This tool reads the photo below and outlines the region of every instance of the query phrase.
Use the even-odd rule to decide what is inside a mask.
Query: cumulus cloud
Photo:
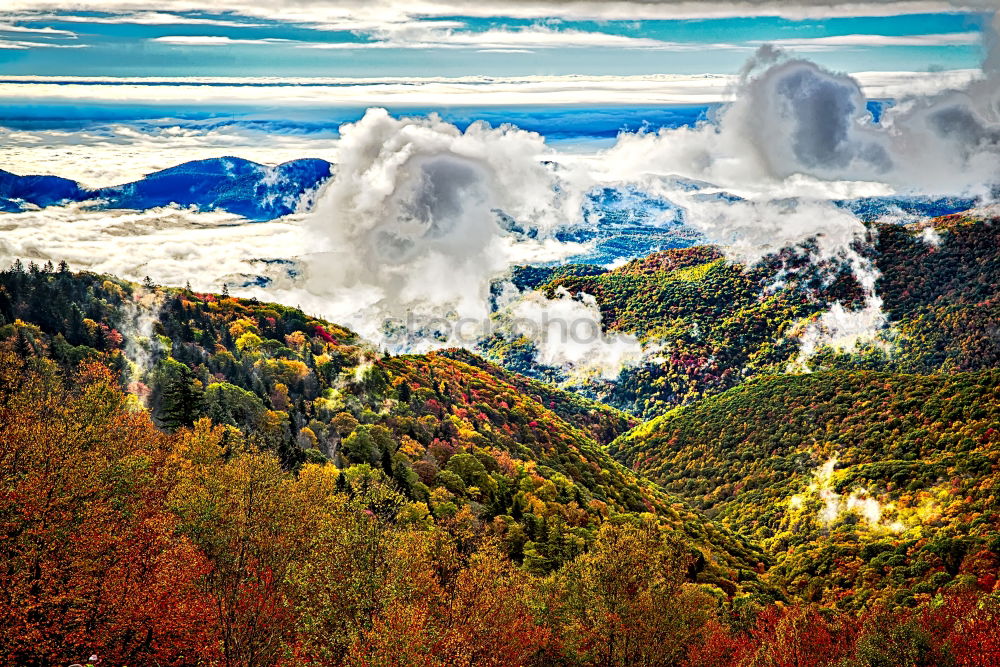
[[[574,220],[580,210],[582,190],[571,182],[572,172],[558,174],[541,160],[550,153],[541,136],[508,126],[496,128],[476,122],[463,132],[437,118],[394,118],[382,109],[370,109],[359,122],[342,126],[336,174],[318,195],[315,207],[305,218],[313,251],[303,258],[301,286],[322,311],[377,340],[385,338],[384,322],[396,320],[488,322],[490,284],[524,254],[552,253],[551,231]],[[467,339],[451,341],[447,334],[443,343],[469,344]]]
[[[794,178],[829,183],[865,182],[883,184],[898,191],[943,194],[985,194],[1000,180],[996,167],[1000,154],[1000,78],[996,69],[996,47],[986,59],[982,76],[966,83],[965,87],[924,95],[905,94],[896,106],[885,110],[880,123],[875,123],[867,107],[868,98],[856,77],[832,72],[806,60],[788,58],[768,44],[750,61],[736,90],[734,101],[721,110],[714,122],[705,122],[695,128],[663,129],[658,132],[624,135],[604,158],[611,174],[644,169],[701,178],[726,187],[751,188],[771,193]]]

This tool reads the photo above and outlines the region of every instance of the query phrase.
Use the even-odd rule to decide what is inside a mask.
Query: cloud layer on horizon
[[[140,104],[171,109],[202,105],[217,108],[242,105],[279,104],[285,108],[350,106],[357,107],[386,106],[406,107],[499,105],[504,106],[573,104],[632,104],[649,105],[708,104],[732,100],[738,75],[695,75],[661,74],[624,76],[566,75],[427,77],[328,78],[322,79],[201,77],[197,78],[143,77],[42,77],[16,76],[0,77],[0,102],[46,104]],[[900,71],[853,72],[868,97],[883,98],[931,94],[945,89],[963,87],[979,73],[975,69],[926,72]]]

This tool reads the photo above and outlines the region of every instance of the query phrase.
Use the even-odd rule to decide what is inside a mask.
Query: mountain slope
[[[296,211],[305,198],[330,176],[332,166],[328,161],[317,159],[299,159],[271,167],[240,158],[225,157],[193,161],[152,173],[137,181],[120,185],[88,190],[69,180],[50,176],[20,176],[0,171],[0,210],[15,212],[23,210],[28,206],[46,206],[88,201],[96,208],[119,208],[143,210],[171,205],[196,208],[204,212],[219,209],[257,221],[273,219]]]
[[[598,303],[605,329],[633,334],[651,344],[658,351],[636,367],[623,369],[616,383],[588,383],[576,389],[646,419],[673,407],[721,392],[757,375],[782,373],[793,363],[798,365],[801,337],[813,320],[838,302],[849,312],[864,306],[863,294],[849,267],[831,262],[817,263],[801,250],[786,250],[750,267],[727,262],[718,250],[708,245],[659,252],[609,271],[586,265],[520,269],[513,274],[515,286],[548,292],[564,289],[573,294],[591,294]],[[885,330],[847,354],[821,345],[805,363],[811,369],[861,369],[924,373],[992,368],[1000,362],[1000,253],[1000,226],[990,212],[968,212],[906,225],[880,224],[871,226],[870,245],[866,249],[880,275],[875,288],[889,322]],[[537,365],[531,342],[497,336],[483,345],[483,356],[512,370],[549,381],[566,381],[557,369]]]
[[[928,596],[965,575],[997,574],[1000,552],[1000,370],[928,376],[865,372],[833,372],[762,378],[691,405],[675,409],[619,438],[609,448],[614,457],[692,503],[745,537],[763,545],[778,562],[768,577],[795,595],[857,607],[873,597],[888,596],[901,603]]]
[[[697,246],[664,251],[633,261],[611,271],[594,272],[574,267],[572,271],[552,271],[550,279],[537,287],[550,295],[559,290],[594,296],[600,309],[603,323],[608,330],[632,334],[656,347],[657,353],[636,367],[624,368],[615,383],[594,383],[579,388],[582,392],[646,419],[678,405],[733,387],[754,374],[782,371],[799,353],[795,337],[808,319],[828,309],[833,302],[841,302],[852,308],[862,304],[860,289],[850,272],[841,267],[812,265],[808,259],[789,252],[750,268],[727,262],[715,247]],[[482,348],[486,358],[519,372],[548,380],[561,380],[557,370],[536,366],[530,343],[496,336]],[[770,289],[780,278],[784,284],[780,289]]]
[[[763,560],[759,551],[622,467],[607,454],[602,443],[632,425],[623,415],[562,391],[537,385],[464,353],[387,357],[364,345],[352,332],[278,304],[134,284],[103,276],[17,265],[0,275],[0,338],[11,339],[22,355],[50,356],[69,370],[86,358],[104,360],[149,408],[158,425],[170,431],[190,425],[203,416],[240,429],[260,448],[278,453],[288,467],[331,459],[341,466],[367,464],[382,470],[405,495],[424,504],[433,516],[443,520],[466,508],[484,523],[500,523],[507,553],[543,573],[583,552],[603,520],[620,513],[653,513],[682,534],[707,559],[700,580],[734,592],[739,571],[748,572]],[[755,574],[743,574],[745,588],[754,588]]]
[[[20,176],[0,169],[0,211],[9,212],[23,211],[26,204],[42,207],[87,199],[87,193],[74,181],[54,176],[44,176],[40,175]]]

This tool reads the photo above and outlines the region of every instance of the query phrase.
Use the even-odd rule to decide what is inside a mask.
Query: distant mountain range
[[[960,197],[899,196],[875,196],[871,197],[834,201],[837,205],[849,210],[864,222],[889,221],[905,222],[923,218],[946,216],[968,210],[977,206],[976,198]]]
[[[635,186],[600,187],[590,192],[583,205],[583,219],[592,224],[567,228],[556,233],[559,240],[592,244],[585,253],[568,258],[570,262],[608,265],[670,249],[683,248],[711,242],[699,230],[687,224],[687,212],[685,208],[661,196],[652,195]],[[974,208],[978,204],[975,198],[914,195],[896,195],[833,200],[833,204],[849,211],[866,223],[880,222],[901,224],[920,219],[950,215]],[[743,199],[710,183],[673,175],[663,179],[663,186],[691,194],[694,199],[705,202],[736,202]]]
[[[303,200],[331,175],[332,164],[322,159],[297,159],[273,167],[234,157],[225,157],[187,162],[172,168],[154,172],[139,180],[121,185],[94,189],[84,188],[74,181],[54,176],[27,175],[23,177],[0,169],[0,211],[18,212],[32,208],[88,201],[100,208],[122,208],[142,210],[175,204],[184,207],[193,206],[203,211],[222,210],[256,221],[270,220],[294,212]]]
[[[94,189],[86,188],[72,180],[50,175],[17,175],[0,169],[0,212],[19,212],[33,208],[92,201],[95,208],[144,210],[174,204],[206,211],[222,210],[256,221],[270,220],[296,211],[301,206],[309,206],[309,197],[332,173],[333,163],[311,158],[294,160],[273,167],[236,157],[222,157],[188,162],[150,174],[132,183]],[[607,264],[617,259],[643,256],[651,252],[707,242],[700,233],[685,224],[685,209],[663,198],[649,195],[634,187],[604,187],[591,192],[583,208],[583,218],[594,225],[567,229],[559,234],[560,241],[594,242],[593,250],[573,260]],[[834,201],[866,222],[934,217],[960,212],[975,206],[974,198],[911,196],[883,196]],[[672,176],[668,182],[700,198],[730,202],[740,199],[708,183]]]

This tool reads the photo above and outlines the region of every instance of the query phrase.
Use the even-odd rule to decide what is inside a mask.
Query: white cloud
[[[541,292],[531,291],[516,297],[501,310],[497,317],[503,334],[514,339],[523,337],[534,343],[536,363],[562,369],[570,382],[582,382],[595,377],[607,380],[615,380],[624,368],[639,364],[645,356],[642,346],[633,335],[618,333],[608,333],[603,330],[602,315],[594,297],[586,294],[572,296],[563,288],[559,288],[554,298],[547,298]]]
[[[508,106],[564,104],[619,104],[624,101],[647,104],[707,104],[732,100],[738,77],[723,75],[660,75],[606,76],[579,75],[504,77],[371,77],[367,78],[133,77],[58,77],[6,76],[0,86],[0,103],[26,102],[87,104],[126,103],[170,107],[205,104],[214,106],[279,104],[284,107],[459,106],[500,105]],[[979,74],[978,70],[953,70],[941,72],[864,72],[853,74],[867,96],[881,98],[933,93],[966,85]]]
[[[996,179],[996,162],[1000,157],[1000,120],[996,113],[998,87],[990,76],[971,78],[962,90],[945,90],[929,96],[906,92],[899,104],[885,111],[880,125],[871,123],[864,84],[853,76],[831,72],[805,60],[789,60],[771,47],[762,47],[755,73],[738,84],[735,101],[720,113],[718,123],[625,136],[601,160],[608,173],[674,173],[711,182],[724,187],[788,192],[787,185],[857,182],[882,183],[898,190],[931,194],[979,194]]]
[[[835,303],[830,309],[811,322],[801,336],[799,354],[795,362],[790,365],[790,371],[808,370],[808,359],[822,347],[827,346],[833,349],[845,352],[854,352],[860,342],[874,341],[876,333],[887,325],[887,319],[882,310],[883,300],[875,294],[873,290],[869,290],[865,306],[857,310],[848,310],[839,303]],[[874,273],[869,266],[868,273]],[[882,345],[888,351],[889,347]]]
[[[850,512],[858,515],[867,525],[868,529],[881,531],[902,532],[907,528],[900,520],[889,522],[884,516],[888,514],[895,516],[898,510],[893,503],[884,505],[864,487],[858,487],[845,497],[835,491],[832,484],[834,472],[838,460],[835,455],[814,471],[813,481],[802,493],[792,496],[789,500],[790,509],[799,509],[803,507],[807,498],[813,496],[823,503],[816,517],[822,524],[830,526]]]
[[[121,210],[103,211],[88,210],[80,204],[15,214],[0,214],[0,264],[7,264],[15,258],[57,262],[64,259],[75,269],[107,273],[139,281],[148,275],[158,283],[181,286],[188,281],[197,289],[220,291],[225,282],[237,283],[242,275],[255,275],[261,270],[254,258],[284,258],[302,252],[302,237],[295,219],[250,224],[238,216],[225,213],[200,213],[173,207],[138,212]]]
[[[528,48],[568,48],[573,47],[678,50],[690,50],[705,48],[705,44],[684,44],[648,38],[626,36],[600,32],[591,32],[576,30],[559,30],[541,26],[534,26],[516,30],[492,29],[478,32],[432,29],[428,29],[417,23],[408,29],[387,31],[386,39],[368,42],[316,42],[304,44],[302,48],[330,49],[391,48],[450,48],[506,49],[511,47]],[[726,48],[740,48],[734,46],[720,45]]]
[[[98,24],[170,25],[200,25],[243,28],[250,27],[260,27],[264,24],[243,20],[233,20],[193,16],[182,14],[151,11],[141,11],[124,13],[81,16],[70,14],[61,14],[33,12],[14,12],[7,14],[21,21],[38,21]],[[0,17],[5,13],[0,10]]]
[[[76,38],[77,34],[71,31],[55,29],[51,27],[34,28],[12,24],[0,24],[0,33],[5,33],[14,32],[35,34],[41,36],[47,36],[67,38]]]
[[[227,36],[210,36],[180,35],[178,36],[163,36],[150,39],[151,42],[185,46],[221,46],[244,45],[283,45],[296,44],[294,40],[271,38],[249,39],[232,38]]]
[[[40,48],[84,48],[88,46],[84,44],[69,44],[61,42],[40,42],[20,40],[10,40],[0,39],[0,49],[9,50],[22,50]]]
[[[369,30],[407,22],[415,17],[507,17],[527,19],[559,18],[568,20],[605,19],[676,19],[748,16],[780,16],[797,19],[837,16],[885,16],[952,11],[991,11],[996,9],[995,0],[869,0],[865,2],[844,2],[840,0],[723,0],[717,3],[697,0],[509,0],[501,4],[482,3],[471,0],[372,0],[362,4],[349,0],[277,0],[266,3],[248,3],[243,0],[216,0],[211,4],[213,16],[230,15],[261,19],[307,23],[340,30]],[[154,3],[147,0],[6,0],[4,12],[10,16],[63,11],[95,11],[127,16],[205,11],[205,2],[197,0],[164,0]]]
[[[539,135],[510,127],[493,128],[476,122],[463,132],[434,117],[423,119],[392,118],[382,109],[370,109],[360,121],[343,127],[334,177],[318,195],[315,207],[306,217],[312,251],[301,262],[302,281],[288,287],[299,297],[304,292],[325,313],[374,340],[382,339],[385,320],[426,322],[441,317],[452,323],[463,319],[473,331],[488,326],[490,284],[526,252],[548,251],[545,240],[556,226],[574,221],[580,210],[582,190],[558,175],[540,160],[552,153]],[[496,210],[504,211],[521,225],[537,231],[539,239],[522,238],[504,231],[497,223]],[[471,332],[454,330],[446,337],[451,344],[468,345],[473,342]],[[441,345],[424,338],[422,345]]]
[[[904,35],[853,34],[812,38],[798,38],[771,40],[767,43],[775,46],[804,51],[849,47],[869,47],[908,46],[917,47],[975,45],[981,42],[982,34],[976,30],[967,32],[928,34]],[[764,42],[751,42],[759,45]]]

